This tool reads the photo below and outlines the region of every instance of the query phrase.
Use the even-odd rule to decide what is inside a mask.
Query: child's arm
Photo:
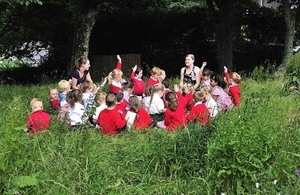
[[[136,65],[132,68],[132,72],[130,76],[131,81],[133,81],[134,80],[135,72],[137,69],[137,65]]]
[[[226,66],[224,66],[224,74],[227,84],[229,80],[229,77],[228,70]]]
[[[207,62],[203,62],[199,72],[200,78],[202,76],[203,72],[204,69],[207,64]]]
[[[117,55],[117,59],[118,61],[116,66],[116,70],[117,69],[121,70],[122,68],[122,61],[120,55]]]

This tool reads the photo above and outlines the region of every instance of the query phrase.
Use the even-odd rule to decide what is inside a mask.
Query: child
[[[123,91],[124,97],[123,97],[126,102],[128,102],[129,98],[132,94],[134,90],[134,84],[130,81],[126,82],[123,84]]]
[[[114,69],[111,74],[111,82],[109,92],[111,93],[115,93],[122,92],[122,75],[123,75],[122,71],[118,69]]]
[[[161,69],[160,72],[160,74],[158,78],[160,84],[161,82],[162,84],[162,80],[163,82],[166,78],[166,74],[165,71]]]
[[[227,82],[229,85],[228,94],[231,98],[234,105],[238,107],[240,106],[241,102],[241,95],[240,88],[241,78],[239,74],[235,72],[232,72],[228,73],[227,68],[228,67],[224,66],[224,74],[226,78]]]
[[[127,122],[128,118],[127,115],[124,119],[124,116],[118,112],[115,108],[117,98],[116,97],[113,93],[108,93],[105,99],[105,100],[107,107],[107,108],[100,112],[97,122],[97,123],[100,127],[100,129],[99,133],[101,133],[107,135],[117,135],[122,129],[126,127]]]
[[[193,86],[191,83],[185,83],[183,86],[183,96],[185,100],[185,109],[187,113],[190,112],[193,107],[195,103],[193,96],[194,91]]]
[[[128,128],[132,127],[135,129],[139,130],[147,128],[152,124],[152,120],[150,116],[142,106],[141,103],[140,99],[136,96],[131,96],[129,99],[129,110],[127,113],[128,117],[127,126]]]
[[[127,111],[127,109],[126,111],[128,103],[127,102],[124,98],[124,94],[121,92],[115,94],[116,98],[116,103],[115,108],[117,111],[125,116],[125,115]]]
[[[67,100],[66,95],[70,90],[71,86],[69,81],[65,80],[60,80],[58,84],[59,90],[60,91],[58,95],[60,100],[60,107],[63,107],[66,103],[67,105]]]
[[[209,121],[209,117],[210,115],[209,111],[205,105],[204,102],[205,101],[205,97],[204,93],[200,91],[196,91],[193,96],[196,103],[188,115],[186,115],[186,118],[188,122],[194,122],[202,125],[206,125]]]
[[[60,101],[58,97],[58,90],[55,88],[50,88],[49,91],[50,102],[51,106],[54,110],[58,110],[60,106]]]
[[[159,77],[163,74],[162,73],[161,69],[157,67],[153,67],[150,73],[151,73],[151,77],[148,79],[147,83],[147,87],[150,86],[160,83]]]
[[[148,92],[148,96],[147,96],[142,100],[143,102],[144,109],[148,112],[153,120],[154,124],[155,124],[159,121],[163,120],[164,119],[164,115],[163,113],[165,112],[164,103],[162,97],[164,94],[164,87],[161,83],[152,86],[149,86],[147,90]]]
[[[94,95],[96,91],[94,91],[94,87],[95,87],[93,83],[89,81],[85,81],[80,87],[82,92],[82,101],[85,109],[90,111],[94,106],[95,108],[95,100],[94,102],[95,95]]]
[[[203,62],[201,68],[200,68],[201,84],[200,83],[201,87],[204,86],[209,86],[210,88],[210,81],[211,71],[208,69],[204,69],[207,64],[206,62]]]
[[[177,91],[177,93],[173,92],[170,92],[165,95],[165,99],[167,102],[168,107],[166,111],[165,112],[165,116],[164,121],[157,122],[157,127],[165,129],[169,131],[175,130],[179,128],[183,127],[186,125],[186,121],[184,109],[183,98],[181,94],[177,85],[174,86],[174,91]]]
[[[70,130],[72,131],[77,130],[84,124],[85,120],[86,119],[83,119],[85,111],[85,109],[83,105],[82,104],[82,92],[79,90],[73,90],[67,93],[67,101],[70,106],[69,113],[68,111],[68,116],[70,120]]]
[[[229,96],[223,89],[225,82],[224,81],[219,74],[213,74],[211,77],[212,96],[214,100],[215,100],[218,106],[218,111],[224,111],[232,109],[233,105],[232,101]]]
[[[94,115],[93,116],[93,123],[96,124],[97,122],[97,118],[98,120],[99,115],[101,112],[103,110],[108,107],[106,106],[105,102],[105,99],[107,94],[104,92],[100,92],[97,99],[97,102],[99,106],[97,107]]]
[[[132,70],[133,70],[130,76],[131,82],[133,83],[134,87],[132,94],[135,95],[142,97],[146,96],[145,95],[145,87],[143,79],[142,81],[143,72],[142,68],[135,65]]]
[[[26,121],[26,123],[27,129],[25,130],[29,135],[41,132],[47,129],[48,129],[50,122],[51,118],[50,115],[43,110],[43,104],[41,100],[37,98],[35,98],[31,100],[30,105],[32,112],[28,117]]]
[[[161,83],[163,84],[165,88],[164,91],[164,95],[165,95],[169,92],[171,92],[170,88],[169,90],[170,84],[170,80],[167,78],[165,78]]]
[[[218,107],[216,102],[212,97],[211,93],[212,89],[208,86],[203,86],[200,91],[202,91],[204,93],[205,97],[205,104],[208,109],[210,113],[210,117],[213,118],[218,114]]]

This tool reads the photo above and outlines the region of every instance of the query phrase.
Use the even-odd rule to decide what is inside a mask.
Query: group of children
[[[241,103],[240,85],[241,77],[235,72],[228,72],[226,67],[224,67],[224,79],[219,74],[213,73],[208,69],[205,69],[206,63],[204,62],[199,70],[201,75],[199,88],[195,89],[193,83],[185,82],[176,84],[170,89],[170,81],[166,76],[165,71],[157,67],[152,68],[150,77],[145,83],[143,79],[143,72],[142,67],[134,66],[128,80],[123,79],[122,65],[120,55],[117,56],[118,61],[117,66],[105,79],[103,83],[98,87],[90,81],[86,81],[80,84],[79,89],[71,89],[70,81],[62,80],[58,83],[59,91],[55,88],[51,88],[49,92],[51,106],[58,111],[58,119],[63,122],[69,125],[71,131],[75,131],[81,128],[86,124],[92,125],[99,129],[100,133],[108,135],[116,135],[124,129],[131,129],[140,130],[150,128],[160,128],[172,131],[184,127],[190,123],[194,123],[205,125],[209,123],[221,112],[227,111],[233,108],[234,106],[239,107]],[[31,103],[32,113],[27,120],[28,134],[36,133],[48,128],[50,121],[50,116],[43,109],[42,102],[34,98],[35,103]],[[102,90],[107,83],[109,86],[107,93]],[[40,118],[35,116],[41,114]]]

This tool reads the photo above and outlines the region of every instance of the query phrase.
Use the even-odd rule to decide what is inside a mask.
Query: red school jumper
[[[122,102],[116,103],[115,110],[120,111],[118,110],[122,111],[122,114],[125,115],[127,111],[126,112],[126,108],[128,104],[128,102],[127,101],[123,99],[123,100],[120,101]]]
[[[174,111],[173,111],[169,108],[167,109],[165,113],[165,117],[164,121],[166,128],[166,130],[171,131],[184,126],[188,123],[187,122],[185,116],[185,101],[181,93],[180,92],[176,92],[178,99],[178,106],[176,110]]]
[[[141,79],[136,78],[135,76],[135,72],[133,71],[130,76],[131,82],[132,82],[134,86],[132,94],[140,96],[145,93],[145,85],[143,80]]]
[[[31,134],[34,134],[40,132],[47,129],[49,126],[51,118],[50,115],[43,110],[39,110],[30,114],[26,121],[26,125],[27,125],[29,132],[27,133]]]
[[[50,103],[53,109],[58,110],[60,107],[60,100],[58,99],[52,99],[51,98]]]
[[[185,109],[188,111],[190,111],[193,107],[195,104],[195,102],[193,98],[193,93],[192,92],[190,93],[184,95],[186,96],[184,96],[186,104]]]
[[[208,109],[204,103],[197,102],[190,112],[186,117],[186,118],[188,122],[193,121],[199,124],[204,125],[208,123],[208,121],[210,114]]]
[[[154,85],[159,83],[159,80],[156,80],[152,77],[150,77],[147,82],[147,87],[150,86]]]
[[[241,96],[240,87],[237,83],[236,85],[230,85],[228,90],[228,94],[230,97],[232,101],[235,106],[239,107],[241,103]],[[226,79],[228,83],[229,77],[229,76],[228,72],[224,72],[224,74],[226,78]]]
[[[138,130],[144,129],[149,127],[150,126],[152,122],[152,118],[150,116],[146,111],[145,109],[141,107],[136,114],[135,121],[134,119],[133,127]]]
[[[122,128],[126,126],[127,122],[124,118],[124,116],[120,114],[117,110],[113,109],[114,110],[103,109],[105,110],[101,111],[98,117],[97,123],[100,127],[100,129],[99,133],[101,133],[107,135],[117,135]]]

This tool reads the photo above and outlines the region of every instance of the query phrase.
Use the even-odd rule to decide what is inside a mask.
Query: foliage
[[[206,127],[193,126],[173,132],[168,132],[157,129],[151,129],[139,132],[125,132],[116,137],[112,137],[99,135],[98,130],[88,126],[79,132],[69,132],[68,127],[57,121],[55,112],[51,110],[48,100],[48,89],[50,85],[10,86],[0,85],[1,98],[0,103],[0,128],[2,132],[0,140],[0,194],[219,194],[223,191],[227,194],[275,194],[279,192],[283,194],[299,194],[300,179],[294,172],[299,166],[300,128],[299,124],[300,106],[299,96],[281,96],[280,92],[282,80],[275,80],[258,81],[244,78],[242,84],[242,106],[231,111],[220,115],[215,119],[213,124]],[[25,119],[30,112],[29,103],[34,96],[43,99],[45,110],[52,114],[52,121],[49,130],[37,135],[29,136],[22,134]],[[255,187],[258,182],[260,187]]]
[[[300,54],[298,53],[295,54],[289,58],[286,69],[286,81],[283,87],[282,91],[284,95],[288,95],[292,93],[300,93]]]
[[[8,69],[18,68],[24,66],[26,66],[26,63],[24,61],[20,60],[13,61],[8,59],[1,59],[0,57],[0,71],[2,71]]]
[[[274,78],[274,76],[273,74],[275,70],[275,64],[271,64],[269,60],[266,60],[264,64],[257,67],[258,66],[256,66],[251,74],[251,78],[257,81],[265,81],[269,79]]]

